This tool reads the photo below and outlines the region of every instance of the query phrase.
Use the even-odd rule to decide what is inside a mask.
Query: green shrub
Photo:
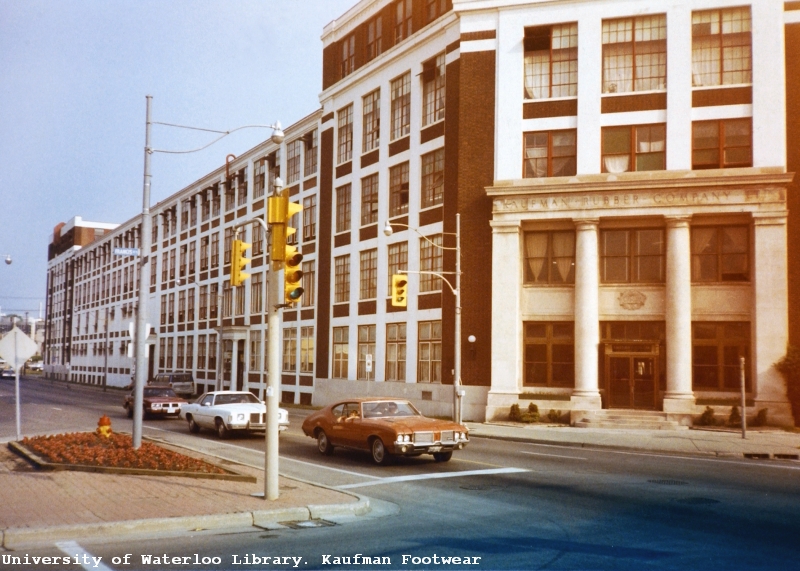
[[[752,422],[752,426],[756,427],[765,426],[767,423],[767,417],[768,409],[764,408],[759,410],[756,417]]]
[[[548,412],[547,416],[549,421],[553,423],[557,423],[560,422],[561,416],[561,411],[552,409]]]
[[[531,402],[527,411],[521,411],[519,405],[517,404],[512,405],[510,410],[509,417],[511,421],[527,423],[538,422],[539,418],[538,406]]]
[[[714,426],[716,423],[714,410],[708,405],[705,410],[700,417],[698,421],[698,425],[703,426]]]
[[[742,421],[741,415],[737,406],[733,406],[732,408],[727,422],[729,426],[740,426]]]

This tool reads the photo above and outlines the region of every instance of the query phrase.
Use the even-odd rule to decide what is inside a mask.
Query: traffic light
[[[292,234],[296,233],[297,229],[288,226],[292,217],[302,211],[302,205],[298,203],[289,202],[289,189],[284,189],[280,195],[268,197],[268,222],[270,225],[272,237],[270,256],[275,270],[279,270],[281,266],[281,262],[285,261],[287,240]]]
[[[231,254],[231,264],[230,283],[232,287],[241,285],[243,281],[249,278],[251,274],[241,271],[251,260],[245,257],[245,251],[253,245],[239,240],[233,240]]]
[[[303,273],[301,269],[301,264],[303,256],[295,246],[285,245],[283,265],[284,271],[284,299],[285,303],[294,303],[298,301],[304,292],[302,285],[302,281]]]
[[[402,274],[392,274],[392,291],[391,289],[392,296],[391,305],[398,307],[407,307],[407,291],[408,283],[407,276]]]

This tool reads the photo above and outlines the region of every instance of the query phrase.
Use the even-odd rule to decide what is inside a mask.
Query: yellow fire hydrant
[[[108,438],[112,434],[111,424],[111,420],[107,415],[103,415],[98,422],[97,434]]]

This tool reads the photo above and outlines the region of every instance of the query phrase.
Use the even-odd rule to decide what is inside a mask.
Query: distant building
[[[264,237],[256,225],[243,231],[253,245],[251,279],[231,290],[227,276],[234,226],[265,211],[265,195],[278,174],[304,209],[298,223],[306,292],[299,306],[283,311],[281,393],[283,402],[323,404],[347,395],[408,396],[428,414],[450,415],[456,350],[455,297],[447,282],[456,268],[456,213],[461,221],[462,376],[466,419],[506,418],[511,404],[533,402],[580,420],[610,409],[659,411],[685,424],[709,405],[729,407],[738,402],[740,360],[743,356],[750,413],[767,407],[770,423],[793,423],[785,382],[773,366],[790,343],[800,344],[800,256],[789,256],[791,244],[800,243],[800,223],[789,213],[800,208],[794,173],[800,161],[800,10],[790,1],[680,0],[670,3],[599,0],[568,4],[557,0],[363,0],[324,28],[321,108],[290,127],[281,146],[267,141],[152,207],[149,363],[150,370],[191,370],[199,390],[231,386],[262,394],[266,383]],[[136,259],[113,256],[113,247],[138,245],[138,216],[81,247],[64,247],[59,233],[51,244],[46,372],[77,382],[128,384],[131,359],[125,355],[137,299]],[[390,305],[391,275],[409,271],[408,306]]]

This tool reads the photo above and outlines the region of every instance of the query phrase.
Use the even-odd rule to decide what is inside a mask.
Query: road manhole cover
[[[335,526],[335,523],[324,520],[317,519],[315,520],[306,520],[296,521],[280,522],[281,525],[294,529],[303,529]]]
[[[709,498],[697,497],[690,497],[686,498],[682,498],[675,501],[683,504],[692,505],[708,505],[720,503],[719,500]]]
[[[654,480],[648,480],[649,484],[650,483],[661,485],[688,485],[688,482],[683,481],[679,480],[667,479],[656,479]]]

